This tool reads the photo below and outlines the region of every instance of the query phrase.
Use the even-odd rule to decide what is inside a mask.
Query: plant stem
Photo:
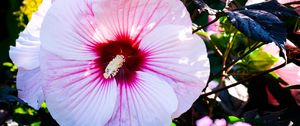
[[[225,82],[224,84],[226,78],[225,77],[226,73],[227,75],[227,69],[225,69],[226,67],[227,60],[230,52],[233,46],[233,42],[234,38],[236,35],[236,33],[234,33],[230,35],[230,38],[228,44],[227,42],[227,47],[223,56],[222,69],[223,67],[220,80],[218,87],[219,88],[221,88],[225,86]],[[218,92],[215,96],[216,99],[219,94],[218,95]]]
[[[232,84],[228,86],[214,90],[210,92],[200,95],[199,99],[201,97],[206,97],[212,94],[218,93],[218,92],[226,90],[230,88],[246,82],[250,80],[255,78],[256,77],[261,76],[267,74],[268,74],[268,73],[281,68],[285,66],[287,64],[285,63],[282,64],[269,70],[265,71],[264,71],[253,76],[251,76],[245,79],[238,82]]]
[[[218,11],[220,12],[216,12],[215,17],[216,15],[216,18],[210,22],[204,25],[199,27],[194,30],[193,30],[192,34],[193,32],[193,34],[202,29],[205,28],[210,25],[216,22],[217,20],[218,22],[218,19],[226,15],[227,14],[223,11]]]
[[[226,66],[220,71],[216,74],[211,76],[208,80],[204,89],[202,90],[204,91],[206,90],[208,86],[210,81],[211,81],[218,76],[219,76],[224,72],[222,71],[226,71],[228,72],[237,62],[245,57],[253,51],[262,46],[263,45],[265,44],[261,43],[257,42],[259,43],[257,43],[245,53],[241,56],[239,57],[228,65]]]
[[[192,34],[193,32],[193,34],[202,29],[207,27],[217,21],[218,21],[219,18],[215,18],[215,19],[208,23],[195,29],[196,30],[193,30]]]
[[[228,73],[227,76],[253,76],[258,73]]]

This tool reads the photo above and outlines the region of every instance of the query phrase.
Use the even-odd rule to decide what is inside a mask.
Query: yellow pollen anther
[[[109,78],[113,77],[117,74],[119,70],[122,66],[125,61],[125,59],[123,55],[116,55],[116,57],[111,60],[105,69],[105,73],[103,73],[104,78],[108,79]]]

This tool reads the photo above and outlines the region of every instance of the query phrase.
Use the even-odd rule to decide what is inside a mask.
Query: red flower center
[[[117,81],[117,83],[127,83],[135,80],[136,72],[137,71],[142,70],[143,66],[144,66],[145,62],[146,53],[138,48],[138,42],[137,41],[125,38],[121,38],[114,41],[109,41],[96,45],[96,46],[95,50],[99,58],[96,59],[96,63],[99,70],[101,74],[100,76],[104,76],[104,78],[109,79],[114,77]],[[114,62],[116,62],[120,63],[120,65],[113,69],[118,71],[112,71],[116,73],[114,74],[113,74],[109,77],[105,77],[106,70],[111,69],[107,66],[116,65],[116,63]],[[115,61],[118,60],[120,61]]]

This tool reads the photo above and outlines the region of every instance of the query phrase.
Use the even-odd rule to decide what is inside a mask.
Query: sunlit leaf
[[[15,109],[14,112],[18,114],[27,114],[27,112],[21,107],[19,107]]]
[[[247,71],[264,71],[270,69],[272,65],[278,61],[279,59],[275,57],[269,53],[263,51],[263,48],[258,48],[252,52],[238,63],[238,64],[242,64],[242,65],[247,67],[249,70]]]
[[[33,109],[29,108],[27,110],[29,115],[35,115],[36,113],[37,112]]]
[[[46,108],[47,107],[45,102],[44,101],[41,105],[41,108]]]
[[[39,122],[35,122],[31,124],[29,125],[31,126],[40,126],[41,125],[41,121],[37,121]]]
[[[10,62],[5,62],[1,65],[9,67],[13,67],[13,64]]]
[[[172,122],[170,126],[176,126],[176,124]]]
[[[34,109],[25,107],[23,106],[21,106],[17,108],[14,110],[14,113],[19,114],[27,114],[32,116],[36,114],[37,113]]]
[[[233,116],[228,116],[228,122],[231,123],[241,122],[245,121],[242,117],[240,120],[240,118]]]

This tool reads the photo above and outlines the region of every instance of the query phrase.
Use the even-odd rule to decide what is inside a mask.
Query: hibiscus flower
[[[133,125],[170,125],[171,119],[177,117],[189,109],[204,87],[209,75],[209,64],[205,44],[199,36],[192,34],[190,16],[180,0],[118,0],[114,1],[108,0],[55,0],[48,11],[43,11],[44,7],[40,7],[31,20],[24,32],[20,34],[16,47],[11,47],[10,56],[13,61],[19,68],[17,80],[17,85],[22,99],[38,108],[44,97],[50,113],[60,125]],[[33,34],[27,30],[33,30],[37,34]],[[39,19],[33,18],[38,15]]]

